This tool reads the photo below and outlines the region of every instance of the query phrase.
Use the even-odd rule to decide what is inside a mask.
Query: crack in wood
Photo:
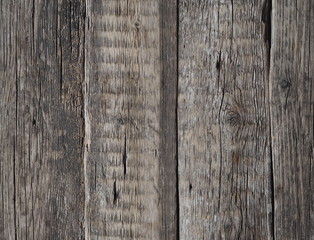
[[[312,233],[311,208],[313,142],[311,54],[312,38],[311,3],[291,0],[235,1],[181,1],[177,0],[145,1],[108,1],[86,0],[84,13],[79,10],[81,2],[65,0],[55,2],[30,0],[30,4],[2,1],[1,29],[6,36],[0,41],[3,48],[0,70],[2,125],[0,140],[4,144],[1,165],[1,199],[0,239],[65,238],[72,235],[75,239],[105,238],[182,239],[198,238],[203,239],[243,239],[310,238]],[[243,105],[233,100],[237,86],[243,93]]]
[[[15,44],[15,129],[13,145],[13,186],[14,190],[13,194],[14,210],[14,228],[15,240],[18,239],[17,236],[17,199],[16,178],[17,178],[16,173],[17,151],[16,147],[17,143],[18,125],[18,101],[19,97],[18,78],[18,56],[17,52],[18,48],[18,32],[16,32]],[[16,25],[16,31],[18,29]]]
[[[271,59],[271,55],[272,35],[271,37],[272,31],[272,0],[265,0],[262,11],[262,21],[265,25],[264,30],[264,42],[266,46],[267,52],[267,67],[268,73],[267,77],[269,86],[270,88],[270,75]],[[270,152],[269,175],[270,186],[269,187],[271,203],[271,214],[270,225],[271,237],[275,240],[276,236],[275,235],[275,196],[274,173],[274,166],[272,148],[272,139],[271,116],[271,110],[269,109],[270,118],[269,127],[269,139],[270,143],[269,144]],[[269,89],[269,92],[271,92],[271,89]],[[270,104],[269,107],[270,109]]]
[[[119,200],[119,192],[117,190],[116,181],[115,179],[113,186],[113,204],[116,205],[117,203],[118,198]]]
[[[265,0],[262,11],[262,19],[261,19],[265,26],[264,29],[264,41],[267,47],[268,55],[268,65],[270,65],[270,57],[271,41],[272,23],[272,0]]]
[[[263,6],[262,13],[262,17],[261,19],[265,26],[264,27],[264,41],[266,45],[267,51],[267,62],[268,74],[267,78],[270,85],[270,70],[271,58],[270,60],[271,54],[271,44],[272,38],[271,40],[272,24],[272,0],[265,0]],[[269,186],[271,202],[271,212],[270,227],[272,238],[273,239],[275,239],[275,226],[274,228],[275,220],[275,199],[274,174],[274,166],[272,152],[272,136],[271,121],[271,117],[270,115],[269,134],[270,134],[269,138],[270,144],[269,142],[270,151],[269,176],[270,186]],[[271,92],[271,89],[268,90]],[[268,112],[271,113],[271,110]]]
[[[124,146],[122,159],[123,165],[123,169],[124,177],[126,176],[127,172],[127,139],[126,134],[125,132],[124,139]]]

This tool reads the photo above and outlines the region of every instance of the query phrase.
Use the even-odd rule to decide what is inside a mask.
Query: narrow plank
[[[161,3],[161,39],[161,46],[162,50],[161,55],[162,66],[161,91],[161,125],[160,168],[161,182],[160,186],[162,206],[162,234],[160,239],[175,240],[179,239],[179,234],[178,223],[179,225],[178,205],[179,201],[178,196],[178,185],[177,166],[178,168],[177,153],[177,91],[178,83],[177,79],[178,75],[177,56],[177,22],[178,18],[177,5],[177,0],[162,0]]]
[[[19,1],[2,1],[1,10],[4,14],[5,21],[1,22],[2,36],[1,52],[3,52],[1,66],[1,85],[5,86],[1,95],[1,149],[5,151],[1,156],[1,190],[4,201],[1,219],[0,239],[81,239],[84,235],[83,223],[84,213],[84,178],[82,155],[84,131],[82,113],[83,109],[82,86],[84,78],[84,35],[84,20],[85,6],[84,2],[63,0],[57,1],[36,0],[30,1],[17,0]]]
[[[15,36],[16,28],[16,16],[15,12],[16,6],[10,3],[10,1],[1,1],[0,4],[1,11],[0,18],[0,142],[1,146],[0,151],[0,228],[0,239],[16,239],[15,232],[15,221],[16,217],[15,208],[15,192],[14,188],[15,184],[15,168],[14,164],[15,154],[15,140],[16,118],[16,54],[16,40]]]
[[[179,7],[179,91],[178,107],[179,165],[180,239],[272,239],[272,192],[270,146],[269,136],[268,79],[269,45],[268,38],[269,24],[267,4],[261,1],[195,1],[181,0]]]
[[[86,51],[85,127],[86,135],[85,144],[86,206],[85,218],[86,222],[86,239],[176,239],[176,219],[176,138],[175,131],[176,73],[169,70],[169,64],[176,64],[176,24],[162,30],[166,25],[166,21],[177,17],[168,15],[177,11],[175,1],[134,0],[122,1],[110,0],[102,1],[90,0],[87,2]],[[167,52],[163,46],[170,48],[175,47],[171,52]],[[175,95],[167,96],[168,92]]]
[[[274,166],[275,206],[275,239],[314,239],[314,203],[313,196],[314,192],[313,183],[314,176],[313,161],[313,130],[314,110],[313,93],[314,87],[313,83],[314,73],[314,10],[313,1],[300,0],[296,1],[273,0],[273,20],[270,81],[271,105],[272,155]]]

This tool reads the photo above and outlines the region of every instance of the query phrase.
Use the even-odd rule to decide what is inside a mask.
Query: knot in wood
[[[291,87],[292,85],[291,81],[289,80],[282,80],[280,83],[281,88],[285,90],[286,89]]]
[[[242,122],[242,118],[239,112],[234,110],[229,110],[227,113],[227,118],[226,116],[227,123],[233,126],[240,125]]]

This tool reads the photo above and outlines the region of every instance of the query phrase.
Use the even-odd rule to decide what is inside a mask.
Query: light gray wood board
[[[16,28],[14,12],[15,8],[8,2],[1,2],[1,8],[2,12],[0,16],[1,20],[0,29],[1,33],[0,42],[0,99],[0,123],[0,141],[1,145],[0,164],[0,188],[1,186],[0,197],[0,239],[15,239],[15,200],[15,193],[14,189],[15,181],[14,165],[15,149],[16,108],[16,80],[15,82],[16,74],[16,39],[14,36]]]
[[[305,0],[295,1],[273,0],[272,27],[271,67],[270,76],[270,99],[271,119],[272,153],[274,167],[275,211],[275,239],[314,239],[314,203],[313,196],[314,192],[313,146],[313,128],[314,110],[313,93],[314,87],[313,83],[314,73],[314,2]]]
[[[176,191],[172,189],[176,183],[176,165],[175,158],[176,144],[170,141],[175,139],[175,110],[168,119],[165,114],[175,109],[176,95],[172,98],[164,95],[176,90],[176,74],[166,69],[168,63],[176,63],[176,29],[171,27],[163,32],[160,27],[166,25],[162,21],[163,15],[176,10],[174,1],[153,1],[149,0],[119,1],[96,1],[92,0],[87,2],[86,57],[85,122],[85,130],[86,134],[85,145],[86,203],[86,239],[176,239]],[[172,45],[166,47],[174,47],[171,54],[162,50],[163,43]],[[168,57],[166,65],[162,62],[164,56]],[[161,110],[161,106],[170,105],[167,109]],[[172,10],[166,10],[169,5]],[[167,128],[161,129],[166,124]]]
[[[268,23],[266,5],[261,1],[193,1],[181,0],[179,7],[179,73],[178,126],[180,231],[180,239],[272,239],[272,190],[270,149],[268,77],[269,49],[267,38]]]
[[[0,239],[81,239],[83,235],[84,191],[82,151],[84,133],[82,113],[83,109],[82,86],[84,75],[84,34],[84,24],[85,6],[83,1],[46,1],[42,0],[26,1],[1,1],[1,63],[0,67],[1,75],[0,83],[1,87],[1,121],[0,125],[1,145],[1,202]]]

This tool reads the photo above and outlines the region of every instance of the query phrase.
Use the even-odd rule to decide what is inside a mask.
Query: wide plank
[[[273,239],[272,211],[272,191],[270,147],[269,110],[268,104],[269,60],[269,10],[266,2],[241,0],[237,1],[195,1],[181,0],[179,7],[179,73],[178,126],[180,233],[180,239]]]
[[[106,0],[102,1],[90,0],[87,3],[86,47],[85,128],[86,135],[85,144],[86,208],[85,217],[86,239],[176,239],[177,228],[176,157],[176,72],[171,70],[170,63],[176,68],[176,1],[136,0]],[[167,25],[166,20],[174,20],[173,24]]]
[[[0,239],[82,239],[84,235],[84,176],[82,156],[84,132],[82,115],[83,105],[82,84],[84,80],[84,23],[85,5],[83,1],[75,1],[63,0],[58,1],[38,0],[30,1],[19,0],[15,1],[1,1],[1,45],[0,49],[1,61],[0,97],[1,113],[0,123],[1,147],[1,203]]]

